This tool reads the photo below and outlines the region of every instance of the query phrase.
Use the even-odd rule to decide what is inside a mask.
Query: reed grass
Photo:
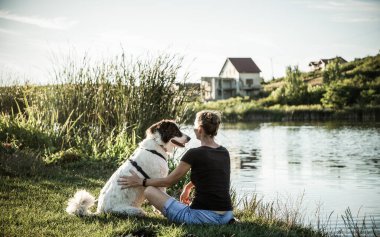
[[[63,157],[74,157],[73,153],[78,157],[97,159],[124,159],[133,151],[139,141],[144,137],[146,129],[152,124],[162,119],[173,119],[181,122],[188,93],[184,87],[176,86],[176,83],[186,83],[187,74],[179,75],[183,58],[177,55],[164,54],[142,58],[127,58],[124,52],[112,58],[101,61],[93,61],[85,55],[80,61],[73,57],[56,58],[53,69],[55,84],[43,86],[23,85],[16,85],[0,88],[0,103],[2,115],[0,127],[0,140],[6,143],[11,143],[19,147],[24,146],[44,151],[47,162],[56,162]]]

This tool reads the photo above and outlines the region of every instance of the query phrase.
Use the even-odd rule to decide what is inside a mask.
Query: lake
[[[230,151],[231,159],[231,182],[239,197],[251,196],[255,193],[266,202],[281,200],[289,203],[285,205],[296,205],[302,198],[302,203],[300,207],[305,215],[304,222],[316,226],[316,215],[325,224],[331,214],[329,227],[334,228],[344,225],[341,217],[349,207],[355,220],[362,220],[366,215],[366,224],[372,224],[372,217],[380,234],[380,123],[373,123],[369,124],[359,123],[354,124],[333,122],[335,123],[246,123],[224,124],[216,138],[218,143],[223,145]],[[187,148],[199,146],[200,142],[194,138],[193,129],[189,127],[184,130],[193,138]],[[320,214],[315,214],[318,209]]]

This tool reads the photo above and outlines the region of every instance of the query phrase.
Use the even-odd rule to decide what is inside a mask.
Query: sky
[[[65,56],[74,51],[78,58],[88,54],[91,58],[107,58],[121,53],[122,48],[129,55],[136,57],[163,52],[167,52],[184,56],[183,69],[190,73],[190,81],[199,83],[202,76],[218,76],[227,57],[251,57],[261,70],[261,76],[267,81],[273,78],[284,76],[286,66],[297,66],[304,71],[309,71],[308,63],[319,59],[340,56],[349,61],[371,55],[379,54],[380,47],[380,0],[267,0],[263,1],[253,0],[82,0],[0,0],[0,77],[11,74],[17,75],[32,83],[41,84],[52,83],[51,72],[54,65],[54,55]]]

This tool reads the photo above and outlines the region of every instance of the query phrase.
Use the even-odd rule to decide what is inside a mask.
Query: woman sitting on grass
[[[165,178],[147,179],[140,178],[135,172],[131,171],[132,176],[121,176],[119,179],[119,184],[121,188],[145,186],[146,188],[144,194],[148,201],[172,222],[192,224],[225,224],[233,220],[232,204],[230,194],[230,157],[227,149],[217,144],[214,139],[217,133],[221,120],[219,113],[210,111],[202,111],[197,113],[194,125],[194,131],[197,139],[201,140],[201,147],[190,149],[185,153],[177,167]],[[155,187],[168,187],[177,183],[191,168],[191,182],[184,186],[184,189],[180,197],[180,202]],[[195,188],[195,197],[191,204],[189,197],[192,188]]]

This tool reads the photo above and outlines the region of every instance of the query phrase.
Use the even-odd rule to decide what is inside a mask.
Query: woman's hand
[[[186,185],[185,185],[183,190],[180,196],[180,201],[185,204],[188,205],[191,203],[190,196],[191,191],[194,186],[191,182]]]
[[[189,205],[191,202],[190,197],[189,199],[190,191],[192,190],[188,189],[184,189],[181,194],[180,197],[180,202],[185,203],[183,204]]]
[[[132,176],[120,176],[118,180],[117,179],[118,185],[120,185],[122,190],[128,188],[133,187],[137,187],[142,186],[143,182],[143,179],[138,176],[133,170],[130,170],[130,174],[131,172]]]

